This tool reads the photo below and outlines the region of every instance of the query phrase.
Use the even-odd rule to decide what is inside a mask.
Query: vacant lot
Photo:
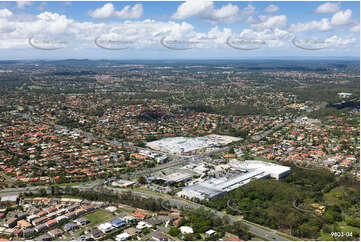
[[[90,223],[90,225],[94,225],[99,224],[103,222],[111,220],[114,217],[113,214],[105,210],[102,209],[88,215],[84,216],[89,219]]]

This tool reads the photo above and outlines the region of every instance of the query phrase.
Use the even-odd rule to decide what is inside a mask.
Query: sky
[[[260,59],[289,57],[300,58],[359,58],[360,48],[360,2],[325,2],[297,2],[271,1],[267,2],[249,1],[217,1],[192,0],[165,2],[138,1],[60,2],[40,1],[32,2],[22,1],[0,2],[0,60],[51,59],[215,59],[239,59],[256,58]]]

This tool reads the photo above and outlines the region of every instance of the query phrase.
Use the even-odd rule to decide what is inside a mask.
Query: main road
[[[150,197],[156,199],[160,199],[164,200],[168,202],[170,206],[179,208],[188,209],[196,209],[202,207],[208,210],[213,213],[217,216],[223,218],[226,214],[230,218],[230,222],[233,223],[239,221],[244,224],[249,228],[249,232],[263,239],[275,241],[289,241],[290,239],[278,234],[276,231],[269,229],[266,230],[259,225],[257,226],[245,220],[241,219],[235,217],[213,209],[204,206],[196,203],[185,200],[158,195],[156,194],[130,190],[118,188],[109,188],[108,189],[114,192],[118,193],[131,192],[134,194],[144,197]]]
[[[202,207],[212,212],[219,217],[223,217],[227,214],[204,206],[193,202],[169,196],[150,193],[119,188],[107,187],[107,189],[113,192],[118,193],[131,192],[136,195],[144,197],[150,197],[156,199],[161,199],[168,202],[170,207],[174,207],[186,209],[196,209]],[[275,231],[268,229],[267,230],[258,225],[257,226],[245,220],[241,219],[228,215],[231,223],[239,221],[246,225],[249,229],[249,232],[262,239],[277,241],[288,241],[289,239],[279,234]],[[42,189],[48,189],[48,186],[33,186],[35,187],[14,188],[10,188],[4,189],[0,191],[0,195],[5,196],[16,195],[23,192],[36,191]],[[98,180],[93,182],[70,186],[82,190],[94,190],[95,188],[103,183],[103,180]],[[60,186],[62,185],[58,186],[64,188],[67,186]]]

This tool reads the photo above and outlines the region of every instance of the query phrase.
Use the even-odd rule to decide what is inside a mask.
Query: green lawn
[[[111,220],[114,216],[113,214],[105,210],[101,209],[99,210],[98,210],[93,213],[89,214],[85,216],[90,221],[90,225],[94,225],[102,223],[102,222]]]
[[[324,194],[324,199],[326,203],[326,204],[331,205],[337,205],[341,202],[339,198],[338,200],[338,197],[341,197],[343,192],[345,188],[341,186],[337,187],[328,192],[329,193]]]
[[[333,240],[333,238],[330,233],[327,233],[321,232],[321,234],[318,238],[319,241],[328,241]]]

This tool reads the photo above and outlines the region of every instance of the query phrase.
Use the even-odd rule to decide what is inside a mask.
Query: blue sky
[[[272,58],[292,56],[297,57],[359,57],[360,39],[359,40],[360,10],[359,2],[245,2],[237,2],[192,0],[184,2],[76,2],[0,2],[0,59],[53,59],[76,58],[103,59],[132,59],[223,58]]]

